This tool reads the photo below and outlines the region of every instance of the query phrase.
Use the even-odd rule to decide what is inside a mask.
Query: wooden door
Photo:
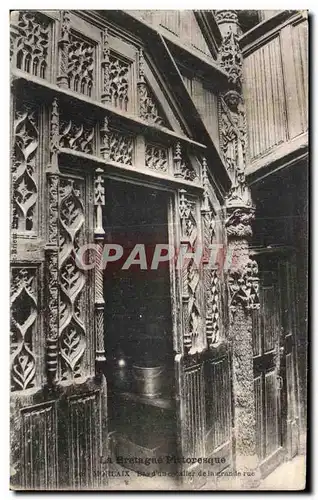
[[[253,313],[254,385],[256,412],[257,446],[261,472],[264,477],[271,472],[281,461],[295,453],[296,441],[295,431],[296,405],[295,352],[294,347],[294,332],[286,329],[286,324],[290,324],[290,317],[289,286],[291,282],[287,280],[285,256],[278,256],[258,255],[260,274],[260,310]],[[293,452],[286,452],[292,448]]]

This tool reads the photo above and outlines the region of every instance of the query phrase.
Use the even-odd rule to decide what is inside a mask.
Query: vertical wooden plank
[[[298,100],[294,98],[297,94],[296,70],[293,50],[292,27],[291,25],[287,25],[280,31],[280,38],[284,79],[285,96],[286,100],[288,124],[288,131],[290,140],[302,132],[302,128],[300,120],[300,112]]]

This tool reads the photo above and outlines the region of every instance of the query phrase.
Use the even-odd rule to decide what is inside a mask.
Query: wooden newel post
[[[220,144],[225,163],[232,182],[232,186],[226,200],[226,225],[228,250],[231,260],[227,275],[227,280],[230,322],[229,333],[232,355],[233,425],[235,445],[235,469],[242,474],[236,479],[242,483],[237,488],[254,487],[259,483],[258,458],[256,451],[256,414],[254,394],[252,315],[252,309],[259,308],[258,289],[259,284],[257,263],[249,258],[249,239],[252,234],[251,224],[255,211],[245,177],[247,142],[245,109],[242,88],[242,76],[243,56],[238,42],[241,31],[238,21],[237,11],[217,11],[216,16],[223,39],[219,54],[219,64],[228,74],[228,86],[219,97],[219,110]]]
[[[95,220],[94,237],[97,254],[95,260],[95,338],[96,346],[95,355],[96,369],[99,373],[101,371],[106,360],[104,342],[104,307],[105,305],[103,291],[103,271],[102,260],[104,236],[105,232],[103,228],[102,219],[102,208],[105,204],[105,195],[104,180],[102,176],[104,170],[97,168],[95,172],[95,187],[94,192]]]

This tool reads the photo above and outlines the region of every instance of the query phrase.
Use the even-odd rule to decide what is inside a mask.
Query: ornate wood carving
[[[59,247],[59,341],[60,367],[62,380],[77,378],[83,375],[82,366],[83,355],[86,348],[86,335],[83,317],[83,296],[85,281],[85,277],[82,270],[78,268],[75,257],[75,253],[82,239],[84,221],[83,186],[79,180],[60,178],[60,189],[59,232],[60,236]]]
[[[194,354],[201,351],[205,348],[205,342],[202,336],[202,320],[199,302],[199,295],[200,273],[197,263],[192,259],[184,259],[182,270],[182,290],[184,347],[189,354]],[[187,195],[185,190],[179,190],[179,210],[181,229],[181,247],[186,246],[188,251],[195,252],[198,236],[198,231],[195,200],[190,200]]]
[[[11,49],[14,63],[18,69],[20,69],[40,78],[47,78],[49,59],[48,51],[49,47],[51,27],[48,19],[40,13],[36,13],[28,11],[14,13],[18,19],[13,19],[15,24],[15,28],[13,33]]]
[[[37,154],[39,143],[38,116],[37,110],[32,105],[24,104],[17,109],[14,122],[12,168],[12,180],[13,184],[12,193],[12,201],[13,205],[12,214],[12,228],[21,232],[36,231],[36,206],[38,197],[37,174]]]
[[[94,126],[92,126],[87,123],[79,123],[74,120],[69,120],[67,123],[65,120],[61,120],[60,127],[60,146],[65,148],[69,148],[89,154],[94,154],[95,150],[95,145],[94,141],[95,131]]]
[[[235,86],[241,88],[242,71],[243,63],[243,57],[242,52],[239,45],[239,35],[230,29],[223,39],[219,54],[219,63],[222,68],[228,73],[229,82]]]
[[[253,207],[243,207],[236,208],[232,211],[229,211],[229,214],[225,222],[227,233],[230,237],[248,237],[252,235],[252,229],[251,224],[254,218],[255,210]]]
[[[22,463],[22,482],[21,486],[26,489],[31,489],[49,490],[57,488],[58,474],[58,461],[56,439],[57,433],[56,407],[54,402],[49,402],[21,410],[21,431],[22,455],[21,459]]]
[[[237,23],[238,21],[237,11],[233,10],[215,10],[214,13],[215,18],[218,24],[225,23],[233,23],[233,22]]]
[[[70,31],[70,16],[69,12],[65,10],[66,11],[62,11],[61,17],[61,21],[60,36],[58,44],[59,50],[59,66],[57,80],[58,85],[63,88],[69,88],[68,68],[69,60],[69,55]]]
[[[220,283],[217,271],[218,270],[214,269],[213,270],[205,268],[204,273],[205,282],[206,286],[205,291],[206,311],[206,315],[205,319],[206,323],[206,334],[208,345],[209,347],[213,345],[218,343],[220,339]]]
[[[104,180],[102,176],[104,170],[100,169],[96,169],[95,176],[95,182],[94,203],[96,212],[95,215],[95,225],[94,236],[95,242],[98,246],[98,254],[95,260],[95,338],[96,344],[95,359],[97,363],[100,363],[106,361],[105,355],[104,338],[104,306],[103,283],[103,271],[100,267],[103,250],[104,235],[105,235],[102,223],[102,208],[105,204],[105,195]]]
[[[198,176],[196,172],[188,160],[183,153],[181,145],[179,141],[175,144],[174,153],[174,177],[180,178],[191,181],[198,181]]]
[[[51,110],[50,131],[50,161],[47,171],[47,189],[48,211],[48,233],[47,238],[48,242],[45,249],[46,261],[47,308],[47,337],[46,342],[47,356],[47,373],[48,383],[51,384],[55,382],[57,374],[58,360],[59,311],[58,290],[58,272],[59,218],[59,178],[58,159],[59,137],[59,110],[57,98],[53,98]]]
[[[37,277],[35,268],[16,268],[12,268],[11,287],[11,391],[25,390],[35,386],[36,364],[36,359],[34,351],[34,335],[38,313],[37,298],[37,288],[36,281]]]
[[[113,130],[111,130],[108,137],[109,143],[109,159],[113,161],[119,162],[128,165],[133,165],[134,142],[133,137]]]
[[[238,92],[232,90],[219,97],[220,109],[219,113],[220,119],[220,145],[226,164],[226,166],[234,182],[237,181],[237,172],[244,171],[246,159],[246,120],[242,97]]]
[[[109,29],[105,28],[102,35],[102,52],[103,56],[102,63],[103,74],[102,89],[102,94],[101,98],[103,103],[108,103],[111,101],[110,84],[110,55],[109,40],[108,42],[109,35],[108,30]]]
[[[93,89],[95,82],[95,48],[94,44],[80,38],[72,33],[69,35],[68,56],[68,80],[70,89],[83,94],[91,98],[93,94]]]
[[[235,270],[231,271],[228,279],[229,295],[229,306],[232,313],[236,313],[237,304],[241,303],[245,309],[249,310],[252,309],[259,309],[260,306],[258,293],[259,289],[258,266],[255,260],[248,259],[243,269],[241,270]]]
[[[137,82],[139,97],[139,109],[140,117],[147,121],[148,123],[155,124],[166,127],[170,127],[169,126],[159,104],[145,79],[144,70],[144,56],[143,51],[141,48],[139,52],[138,71],[138,84]]]
[[[110,134],[109,125],[109,120],[107,116],[105,116],[100,129],[100,156],[105,160],[109,159],[110,146],[110,141],[109,132]]]
[[[129,97],[129,73],[130,71],[129,64],[119,59],[113,55],[110,55],[109,58],[108,75],[109,73],[109,83],[107,86],[109,85],[110,101],[112,105],[121,109],[127,112]]]
[[[228,238],[228,251],[231,256],[231,263],[227,278],[230,319],[229,339],[232,345],[232,369],[234,412],[233,418],[236,431],[236,463],[242,470],[257,471],[251,476],[254,487],[258,480],[257,467],[255,421],[256,417],[254,392],[252,320],[251,309],[259,307],[258,290],[257,265],[249,259],[248,238],[251,234],[251,223],[254,213],[250,192],[245,179],[246,157],[246,139],[245,112],[242,95],[242,66],[243,58],[239,44],[239,36],[240,30],[235,12],[230,11],[223,15],[220,27],[223,37],[219,58],[220,64],[228,74],[228,90],[219,98],[219,111],[220,145],[231,180],[232,186],[226,200],[227,215],[226,226]],[[245,480],[243,476],[243,489]]]
[[[145,164],[150,168],[162,172],[168,172],[168,149],[157,145],[146,143],[145,160]]]

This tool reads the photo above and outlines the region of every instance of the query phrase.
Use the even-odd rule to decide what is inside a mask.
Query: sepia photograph
[[[308,10],[29,10],[8,10],[10,29],[10,363],[10,487],[13,491],[304,491],[306,487],[308,334],[308,215],[309,207],[308,96]]]

